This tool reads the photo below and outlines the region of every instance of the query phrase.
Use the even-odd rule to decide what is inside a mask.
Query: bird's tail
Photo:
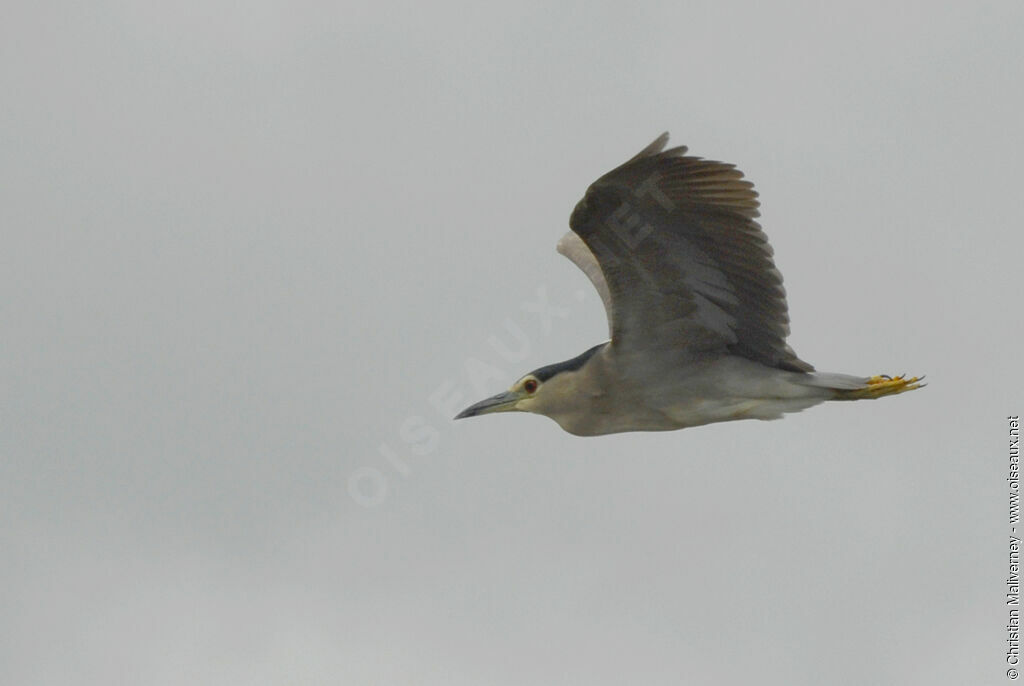
[[[924,377],[908,377],[902,374],[897,376],[880,375],[869,377],[859,377],[841,374],[813,372],[805,376],[804,384],[829,390],[833,394],[831,399],[838,400],[849,400],[874,399],[917,389],[925,386],[921,382]]]

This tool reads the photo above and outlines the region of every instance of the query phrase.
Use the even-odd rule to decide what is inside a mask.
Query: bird
[[[523,375],[507,390],[465,408],[455,419],[512,411],[536,413],[553,419],[563,430],[580,437],[636,431],[667,431],[741,419],[773,420],[830,400],[874,399],[922,388],[921,377],[878,375],[868,377],[816,371],[785,342],[790,330],[786,294],[766,235],[758,224],[759,204],[754,187],[734,165],[687,155],[687,146],[666,148],[670,134],[664,133],[637,154],[591,184],[570,215],[569,230],[556,248],[585,273],[599,294],[607,314],[609,339],[568,360],[543,366]]]

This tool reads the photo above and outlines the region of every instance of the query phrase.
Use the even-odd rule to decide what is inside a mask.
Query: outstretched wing
[[[594,182],[571,214],[570,225],[599,265],[599,280],[577,247],[578,258],[559,248],[586,272],[601,293],[600,283],[607,283],[602,297],[608,311],[613,346],[624,351],[736,354],[772,367],[796,371],[812,371],[786,343],[789,321],[781,275],[775,267],[767,238],[756,221],[759,203],[752,184],[732,165],[685,156],[685,146],[663,150],[668,139],[667,132],[633,158]]]

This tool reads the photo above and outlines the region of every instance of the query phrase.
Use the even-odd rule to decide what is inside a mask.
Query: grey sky
[[[991,684],[1006,682],[1007,469],[1006,414],[1022,411],[1019,191],[1023,164],[1021,3],[673,4],[475,5],[186,2],[153,7],[127,2],[25,4],[5,10],[0,26],[0,352],[0,682],[7,684],[867,684]],[[571,357],[605,338],[604,311],[585,277],[553,249],[586,185],[665,131],[695,154],[738,164],[761,192],[763,221],[787,284],[795,351],[823,371],[929,374],[927,390],[872,403],[828,404],[776,422],[737,422],[675,432],[578,439],[538,416],[496,416],[452,424],[450,415],[536,366]],[[522,347],[506,327],[526,333],[524,359],[510,362],[487,341]],[[556,317],[534,311],[545,297]]]

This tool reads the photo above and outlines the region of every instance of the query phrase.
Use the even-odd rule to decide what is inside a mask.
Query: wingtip
[[[652,142],[631,159],[630,162],[661,153],[667,144],[670,135],[668,131],[665,131]]]

